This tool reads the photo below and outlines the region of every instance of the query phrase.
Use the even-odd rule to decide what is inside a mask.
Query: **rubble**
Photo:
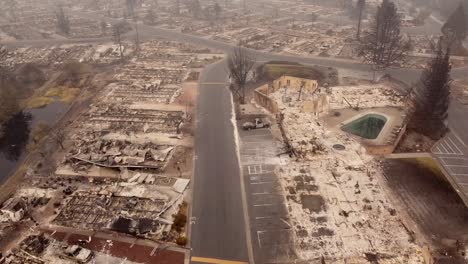
[[[89,249],[84,246],[73,244],[69,244],[65,241],[61,241],[53,237],[52,235],[43,233],[36,233],[27,237],[20,243],[18,247],[14,248],[5,254],[3,258],[1,258],[2,263],[9,264],[62,264],[85,263],[119,263],[123,261],[130,264],[136,264],[138,263],[110,256],[107,252],[96,252]],[[77,253],[79,250],[80,254],[69,254],[72,253]]]
[[[27,208],[25,200],[21,198],[18,198],[14,197],[16,198],[11,198],[4,203],[0,211],[1,213],[1,221],[4,222],[9,221],[14,222],[18,222],[23,218],[27,211]]]
[[[68,161],[71,163],[72,167],[78,169],[78,167],[88,164],[92,164],[100,166],[117,168],[124,167],[136,167],[157,169],[161,168],[174,148],[173,146],[166,146],[156,145],[152,143],[148,143],[144,145],[129,144],[128,142],[116,141],[96,140],[86,141],[83,140],[75,142],[76,149],[73,149],[67,156]]]
[[[119,232],[135,234],[138,232],[129,231],[130,225],[124,230],[123,223],[131,224],[129,222],[140,223],[145,223],[145,229],[149,228],[149,232],[144,232],[144,234],[151,233],[151,237],[160,239],[165,226],[158,219],[170,201],[168,196],[160,194],[158,199],[138,196],[122,196],[118,193],[114,193],[103,190],[104,191],[86,192],[78,192],[74,194],[53,222],[56,224],[77,228],[84,230],[103,230],[107,229]]]
[[[293,88],[288,85],[271,92],[269,96],[277,105],[277,117],[281,115],[284,132],[297,156],[285,160],[276,170],[286,197],[292,225],[296,234],[296,244],[301,258],[310,261],[319,261],[322,257],[328,262],[337,263],[341,261],[357,263],[367,263],[367,255],[375,255],[380,263],[424,263],[421,250],[418,245],[414,244],[401,219],[395,212],[384,187],[382,169],[359,142],[342,131],[332,130],[326,126],[319,114],[346,108],[363,108],[383,106],[402,106],[401,98],[389,88],[378,84],[349,87],[331,87],[326,89],[320,88],[314,91],[303,91],[299,101],[300,87]],[[303,103],[317,97],[321,92],[329,98],[327,107],[314,114],[304,111]]]
[[[141,42],[139,53],[135,53],[133,44],[125,43],[127,60],[121,61],[115,45],[108,43],[89,45],[63,45],[44,48],[24,48],[2,49],[0,53],[5,58],[0,65],[14,69],[26,63],[33,63],[53,74],[71,60],[85,62],[97,68],[102,67],[105,71],[82,82],[81,93],[93,94],[87,97],[81,96],[68,115],[69,119],[59,128],[61,137],[55,137],[50,140],[56,147],[47,154],[39,153],[26,172],[27,181],[22,182],[11,199],[2,205],[0,236],[2,240],[14,236],[21,239],[33,234],[38,229],[66,230],[70,233],[78,234],[92,230],[97,234],[110,234],[117,239],[127,239],[131,235],[146,243],[150,241],[173,244],[187,232],[185,223],[174,230],[174,216],[184,201],[192,170],[193,135],[192,130],[194,98],[181,96],[186,92],[196,95],[196,81],[203,66],[220,58],[219,54],[180,43],[164,41]],[[8,255],[8,263],[67,263],[68,259],[59,260],[63,255],[62,244],[54,242],[41,253],[26,253],[21,249],[12,250]],[[167,258],[150,255],[148,259]],[[145,252],[147,245],[142,245],[139,249]],[[171,252],[170,258],[180,258]],[[100,89],[93,89],[98,81]],[[115,258],[121,252],[112,252]],[[14,240],[9,248],[15,248]],[[99,245],[93,245],[95,249],[100,250]],[[25,227],[18,232],[17,226]],[[37,238],[31,244],[37,244]]]

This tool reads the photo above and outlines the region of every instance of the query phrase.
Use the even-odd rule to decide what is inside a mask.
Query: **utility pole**
[[[134,13],[133,18],[135,24],[136,36],[136,51],[138,52],[140,48],[139,45],[139,35],[138,26],[138,22]]]

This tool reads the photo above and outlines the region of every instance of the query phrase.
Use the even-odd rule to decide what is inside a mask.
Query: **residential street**
[[[197,115],[197,126],[195,140],[196,155],[193,191],[193,198],[191,244],[193,249],[191,257],[214,258],[223,260],[248,262],[243,208],[241,194],[239,163],[237,156],[233,124],[231,123],[232,107],[230,93],[226,85],[227,75],[223,61],[209,66],[204,71],[200,79]]]

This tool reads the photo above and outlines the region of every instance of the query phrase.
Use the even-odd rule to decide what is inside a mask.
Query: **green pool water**
[[[342,130],[351,134],[367,139],[376,139],[387,122],[387,118],[381,115],[375,114],[367,114],[341,127]]]

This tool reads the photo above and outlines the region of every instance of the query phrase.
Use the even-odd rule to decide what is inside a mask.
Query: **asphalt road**
[[[248,262],[245,221],[241,194],[240,169],[235,140],[234,127],[231,121],[232,115],[232,105],[230,93],[226,85],[227,75],[223,61],[209,66],[205,68],[200,78],[197,114],[197,126],[195,136],[195,152],[196,156],[193,195],[192,220],[191,233],[192,257],[211,258],[234,261]]]

